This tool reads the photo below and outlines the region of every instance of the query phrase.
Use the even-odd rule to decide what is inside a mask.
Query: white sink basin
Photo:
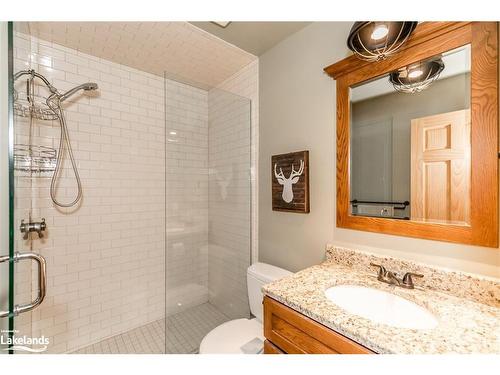
[[[339,285],[330,288],[325,291],[326,297],[332,302],[350,313],[360,316],[378,323],[400,328],[419,329],[433,329],[438,323],[435,317],[426,309],[408,300],[393,294],[371,288],[353,285]]]

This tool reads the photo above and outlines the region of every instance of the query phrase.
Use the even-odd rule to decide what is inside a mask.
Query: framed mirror
[[[433,22],[419,25],[403,50],[389,59],[377,62],[365,62],[352,56],[326,68],[325,71],[337,80],[337,227],[494,247],[498,246],[498,25],[494,23]]]
[[[350,214],[355,215],[462,225],[470,225],[470,70],[470,44],[397,69],[388,74],[350,88]]]

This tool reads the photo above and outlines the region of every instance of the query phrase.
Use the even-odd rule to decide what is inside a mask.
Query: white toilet
[[[247,273],[247,285],[250,309],[255,318],[249,319],[236,319],[222,324],[210,331],[203,339],[200,345],[199,354],[241,354],[246,353],[240,348],[248,343],[253,349],[258,345],[262,349],[264,339],[263,332],[263,309],[262,304],[263,296],[261,290],[263,285],[275,280],[291,275],[291,272],[285,270],[265,263],[255,263],[248,268]]]

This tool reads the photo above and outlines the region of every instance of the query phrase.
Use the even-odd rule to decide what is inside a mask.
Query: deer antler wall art
[[[300,151],[291,153],[272,156],[272,208],[276,211],[283,211],[305,213],[309,213],[309,156],[308,151]]]

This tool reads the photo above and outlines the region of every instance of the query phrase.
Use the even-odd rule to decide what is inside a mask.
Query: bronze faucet
[[[378,264],[370,263],[370,266],[377,267],[379,268],[377,279],[382,282],[392,285],[395,285],[403,288],[410,289],[414,289],[414,285],[412,277],[417,277],[421,278],[424,275],[410,272],[405,273],[404,278],[399,278],[396,273],[388,270],[383,266]]]

